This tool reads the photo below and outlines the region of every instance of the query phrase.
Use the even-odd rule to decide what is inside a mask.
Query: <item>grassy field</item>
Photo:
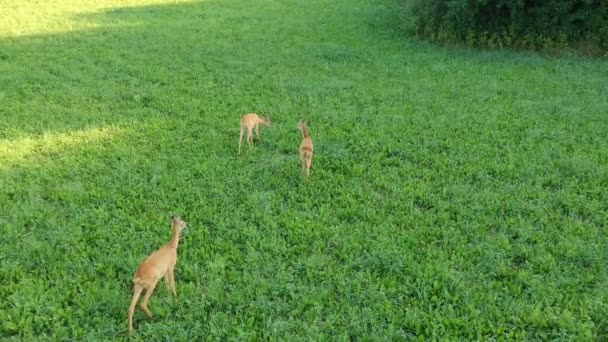
[[[336,340],[479,339],[608,340],[608,64],[607,60],[551,59],[532,54],[435,47],[409,40],[399,30],[399,13],[394,0],[220,1],[117,0],[100,2],[0,0],[0,335],[1,339],[118,340],[127,338],[126,312],[131,297],[133,272],[142,259],[170,238],[169,215],[179,214],[190,223],[180,245],[176,277],[178,297],[174,300],[160,283],[151,301],[152,321],[136,310],[135,340]],[[271,116],[274,125],[263,129],[255,150],[236,158],[240,115],[253,111]],[[311,182],[302,182],[297,151],[300,137],[295,124],[300,117],[308,121],[316,151]]]

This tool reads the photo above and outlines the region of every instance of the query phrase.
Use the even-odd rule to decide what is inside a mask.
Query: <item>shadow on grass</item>
[[[540,62],[550,68],[564,69],[559,63],[505,53],[460,54],[406,42],[396,31],[397,19],[392,7],[379,3],[355,8],[341,4],[320,9],[320,5],[301,6],[260,2],[244,11],[240,5],[217,1],[120,8],[79,15],[75,21],[100,27],[86,31],[1,39],[1,57],[4,65],[0,79],[0,97],[6,103],[1,107],[0,139],[48,131],[57,132],[159,116],[168,118],[195,117],[206,123],[228,120],[242,112],[262,109],[288,117],[295,110],[312,112],[321,111],[319,119],[332,111],[359,106],[370,112],[371,103],[348,104],[370,90],[359,83],[367,82],[370,88],[390,88],[377,95],[379,99],[406,97],[415,107],[433,106],[432,94],[447,90],[457,93],[449,96],[474,96],[481,90],[497,84],[491,79],[502,76],[501,84],[521,82],[532,87],[542,84],[535,77]],[[598,92],[606,92],[603,76],[595,72],[604,64],[591,63],[577,67],[590,77],[576,78],[570,73],[555,77],[555,82],[577,84],[583,80],[599,85]],[[488,77],[476,79],[467,72],[472,66]],[[518,71],[513,75],[503,75],[512,68]]]

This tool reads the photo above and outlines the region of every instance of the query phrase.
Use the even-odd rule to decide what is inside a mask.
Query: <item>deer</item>
[[[302,165],[302,170],[304,173],[306,180],[308,180],[310,173],[310,168],[312,164],[313,152],[313,145],[311,137],[308,134],[307,128],[305,123],[303,120],[299,120],[298,127],[302,134],[302,140],[299,149],[300,154],[300,158]]]
[[[258,141],[259,139],[259,126],[264,125],[268,127],[270,126],[270,118],[258,116],[256,113],[250,113],[245,115],[241,118],[240,127],[239,150],[238,154],[241,155],[241,150],[242,140],[245,129],[247,129],[247,143],[250,149],[252,148],[253,140],[253,132],[254,128]]]
[[[174,274],[177,256],[177,250],[181,233],[188,223],[178,216],[173,216],[170,221],[172,228],[172,234],[171,238],[168,242],[146,258],[138,267],[135,272],[132,280],[134,285],[133,295],[128,314],[129,335],[132,335],[133,329],[133,316],[135,307],[142,292],[146,290],[143,301],[140,305],[141,309],[151,318],[153,317],[147,306],[149,300],[159,281],[163,276],[168,290],[176,297],[176,292]]]

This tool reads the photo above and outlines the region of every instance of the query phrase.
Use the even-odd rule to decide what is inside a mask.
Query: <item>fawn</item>
[[[174,272],[177,255],[177,249],[181,232],[185,228],[187,223],[178,216],[171,217],[172,235],[170,240],[158,250],[146,258],[138,267],[133,277],[134,291],[128,313],[129,335],[131,335],[133,330],[132,325],[133,313],[139,297],[145,288],[146,292],[143,301],[140,306],[143,311],[152,319],[152,315],[147,306],[148,302],[159,280],[164,276],[167,287],[172,293],[175,298],[176,294]]]
[[[240,123],[239,153],[240,156],[241,150],[241,146],[244,130],[247,129],[247,142],[251,150],[252,147],[253,131],[255,128],[256,135],[259,140],[259,125],[262,124],[266,126],[270,126],[270,118],[261,117],[254,113],[250,113],[243,116]]]
[[[306,180],[309,178],[310,172],[310,168],[312,163],[313,151],[313,144],[311,139],[308,134],[306,125],[301,119],[298,125],[298,127],[302,133],[302,141],[299,148],[301,163],[302,161],[302,168],[305,173]]]

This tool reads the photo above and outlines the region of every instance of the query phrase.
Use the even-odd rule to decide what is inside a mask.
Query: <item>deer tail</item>
[[[306,126],[305,122],[301,121],[301,127],[302,137],[304,138],[308,137],[307,127]]]

